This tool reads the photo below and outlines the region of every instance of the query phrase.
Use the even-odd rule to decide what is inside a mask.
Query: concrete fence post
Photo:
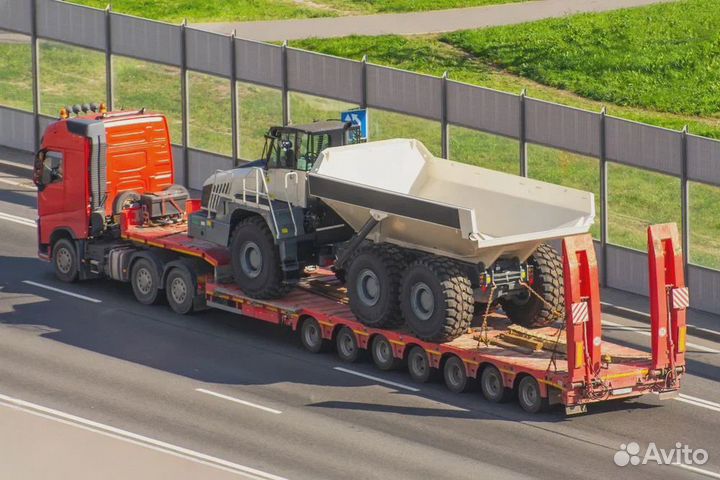
[[[283,125],[285,126],[289,124],[291,120],[290,104],[288,84],[288,62],[287,53],[288,43],[286,39],[281,46],[281,60],[282,82],[282,115]]]
[[[109,3],[105,10],[105,39],[106,43],[105,54],[105,64],[106,86],[106,104],[108,111],[113,111],[113,77],[112,54],[112,42],[111,19],[112,11],[111,6]]]
[[[37,29],[37,0],[31,0],[31,57],[32,79],[32,98],[33,120],[33,131],[35,150],[39,150],[41,137],[40,126],[40,85],[39,81],[40,77],[39,54],[39,50]]]
[[[368,57],[366,53],[362,58],[361,81],[361,100],[360,107],[366,110],[368,101],[367,96],[368,87],[367,76],[367,69]]]
[[[688,269],[690,256],[690,213],[689,208],[690,204],[689,193],[688,168],[688,138],[689,128],[686,124],[681,131],[681,158],[682,162],[681,175],[681,240],[683,252],[684,268],[687,282]]]
[[[230,45],[230,88],[231,110],[231,125],[233,166],[237,166],[239,162],[239,150],[240,146],[239,129],[239,117],[237,91],[236,60],[236,32],[234,29],[229,37]]]
[[[600,183],[600,235],[601,251],[600,280],[602,286],[607,287],[607,254],[608,232],[608,193],[607,188],[608,172],[606,154],[606,107],[603,106],[600,112],[600,127],[599,131],[600,139],[599,173]]]
[[[526,89],[523,89],[519,96],[519,103],[520,107],[519,112],[519,172],[522,177],[528,177],[527,143],[526,145],[526,128],[525,109]]]
[[[190,135],[189,128],[189,97],[188,80],[186,39],[187,23],[187,19],[184,19],[181,25],[181,104],[182,126],[183,177],[183,183],[185,187],[189,188],[189,151],[188,151]]]

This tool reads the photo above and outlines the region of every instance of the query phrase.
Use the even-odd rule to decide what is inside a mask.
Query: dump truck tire
[[[347,288],[350,308],[359,321],[367,326],[392,328],[402,325],[403,321],[399,305],[397,300],[400,288],[401,273],[403,266],[403,256],[397,248],[386,245],[373,245],[363,249],[355,255],[347,271]]]
[[[442,342],[451,340],[466,332],[471,323],[474,311],[474,298],[470,279],[457,263],[449,259],[437,257],[421,257],[412,263],[404,274],[400,297],[401,310],[409,328],[423,341]]]
[[[258,216],[252,216],[241,221],[234,229],[231,242],[231,257],[233,273],[235,281],[245,294],[258,299],[268,299],[279,298],[287,294],[294,287],[284,283],[279,250],[274,243],[272,234],[264,219]]]
[[[562,318],[564,314],[564,291],[562,258],[557,251],[547,244],[543,244],[536,250],[528,261],[533,267],[534,281],[532,285],[533,290],[546,301],[544,302],[529,292],[522,300],[515,298],[502,301],[502,307],[511,322],[530,328],[537,328],[547,326]]]

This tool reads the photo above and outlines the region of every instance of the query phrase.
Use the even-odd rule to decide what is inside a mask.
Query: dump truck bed
[[[308,176],[309,193],[323,200],[358,232],[374,210],[390,215],[369,237],[375,241],[384,241],[474,263],[491,264],[500,257],[517,257],[523,262],[542,242],[588,231],[594,219],[594,199],[591,193],[434,157],[418,140],[396,139],[325,149]]]

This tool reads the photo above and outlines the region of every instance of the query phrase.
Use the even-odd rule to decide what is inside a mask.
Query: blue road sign
[[[361,135],[364,140],[368,140],[368,114],[367,109],[356,109],[347,111],[341,113],[341,120],[345,122],[352,122],[352,123],[360,126]]]

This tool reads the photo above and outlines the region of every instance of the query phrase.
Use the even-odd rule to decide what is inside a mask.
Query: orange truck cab
[[[130,203],[145,203],[145,212],[152,213],[159,203],[165,208],[166,203],[156,201],[170,196],[183,201],[187,198],[187,190],[174,184],[174,172],[172,150],[166,118],[159,114],[147,113],[143,110],[132,112],[94,113],[61,119],[49,125],[45,131],[34,167],[34,181],[38,188],[38,239],[40,258],[52,260],[54,248],[61,240],[77,249],[75,259],[82,259],[90,238],[95,243],[117,239],[119,234],[118,220],[120,211]],[[74,271],[81,278],[88,276],[79,265]],[[177,208],[178,202],[171,202]]]

